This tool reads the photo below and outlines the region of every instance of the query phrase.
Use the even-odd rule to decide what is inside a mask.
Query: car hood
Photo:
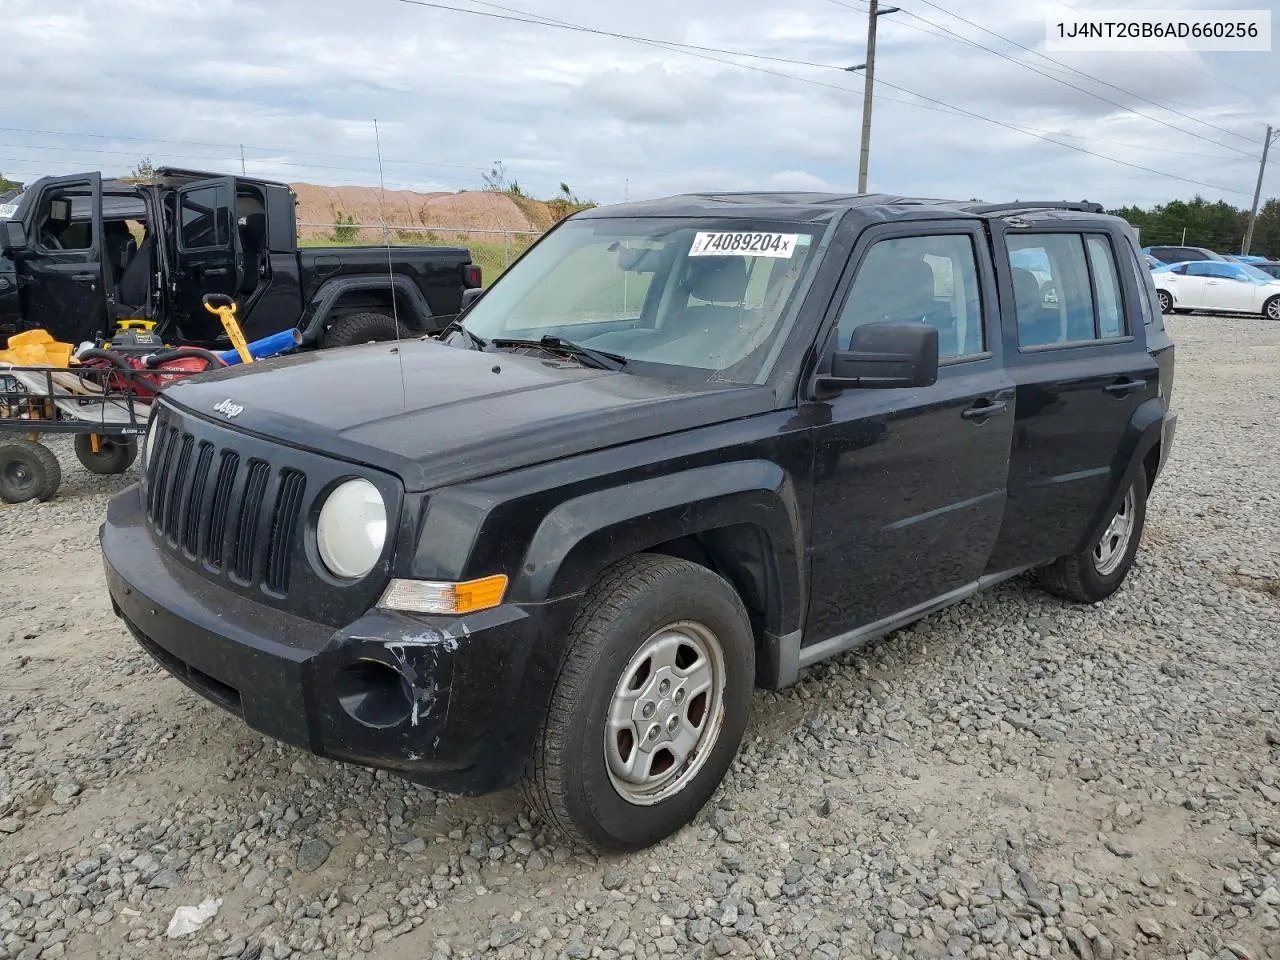
[[[412,493],[625,443],[771,411],[775,398],[769,387],[677,383],[520,354],[472,351],[424,339],[309,352],[231,368],[181,381],[165,388],[165,401],[197,416],[275,441],[396,473]]]

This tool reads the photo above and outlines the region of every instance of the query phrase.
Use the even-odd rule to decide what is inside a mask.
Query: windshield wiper
[[[617,354],[595,350],[560,337],[547,335],[537,340],[507,339],[493,339],[492,344],[497,347],[528,346],[564,352],[594,368],[617,371],[623,369],[627,362],[627,358]]]
[[[437,339],[442,340],[450,333],[455,330],[462,332],[469,340],[475,349],[481,351],[485,350],[488,345],[488,342],[467,328],[462,323],[460,319],[455,319],[442,329]]]

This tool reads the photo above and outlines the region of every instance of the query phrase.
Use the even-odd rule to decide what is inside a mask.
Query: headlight
[[[365,576],[374,568],[385,546],[387,530],[387,514],[382,496],[373,484],[363,479],[354,479],[342,483],[329,495],[320,511],[317,528],[317,545],[321,559],[332,574],[345,579],[358,579]]]
[[[156,439],[159,418],[158,413],[153,411],[151,416],[149,425],[140,454],[140,470],[145,473],[148,460]]]

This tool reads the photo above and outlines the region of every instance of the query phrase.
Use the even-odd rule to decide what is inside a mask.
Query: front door
[[[1253,312],[1257,310],[1256,296],[1258,289],[1251,276],[1238,264],[1226,263],[1206,264],[1214,269],[1205,284],[1207,298],[1205,304],[1206,308],[1235,312]]]
[[[177,191],[175,202],[176,255],[173,268],[173,320],[178,338],[183,342],[206,345],[217,345],[224,334],[220,319],[206,311],[203,305],[203,296],[214,293],[235,297],[240,287],[242,266],[236,216],[236,197],[235,178],[198,181]]]
[[[106,280],[103,250],[101,175],[94,173],[50,180],[45,183],[33,209],[33,218],[27,226],[28,245],[21,257],[23,325],[28,329],[46,329],[55,339],[75,345],[94,339],[107,331],[109,285]]]
[[[1128,448],[1124,439],[1139,405],[1158,394],[1158,369],[1145,347],[1141,304],[1132,269],[1119,270],[1117,257],[1128,255],[1128,247],[1118,247],[1107,232],[1083,232],[1067,223],[1026,227],[992,223],[997,255],[1005,260],[1009,298],[1016,308],[1008,312],[1004,333],[1006,366],[1017,385],[1016,416],[1005,523],[988,572],[1048,562],[1081,549],[1100,510],[1108,503],[1129,463],[1117,455]],[[1018,295],[1019,269],[1012,266],[1029,256],[1046,261],[1059,302],[1049,305]]]
[[[1014,408],[1013,386],[1001,369],[997,299],[988,249],[981,225],[940,227],[936,225],[870,229],[852,258],[857,270],[844,279],[846,292],[837,310],[837,344],[844,349],[857,325],[878,321],[922,321],[939,328],[941,366],[937,384],[923,389],[849,389],[829,401],[830,421],[816,427],[810,608],[803,645],[823,643],[927,605],[977,581],[987,563],[1003,515]]]

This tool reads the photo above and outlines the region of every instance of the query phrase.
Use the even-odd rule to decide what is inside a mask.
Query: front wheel
[[[755,668],[753,634],[739,595],[723,578],[696,564],[663,556],[639,555],[614,565],[588,592],[570,633],[568,651],[554,690],[550,708],[522,784],[527,799],[540,816],[570,839],[603,853],[633,851],[655,844],[689,823],[711,797],[735,757],[747,723]]]
[[[323,348],[332,348],[364,344],[374,342],[383,342],[394,341],[410,332],[405,325],[403,320],[397,321],[396,317],[376,312],[368,312],[350,315],[335,321],[324,333],[320,343]]]
[[[1145,523],[1147,488],[1145,473],[1140,469],[1102,533],[1086,551],[1061,558],[1040,571],[1040,583],[1050,592],[1081,603],[1091,603],[1103,600],[1115,593],[1128,575],[1139,547]]]
[[[1174,309],[1174,304],[1172,295],[1162,290],[1157,293],[1159,305],[1162,312],[1167,315],[1172,313]]]
[[[1268,319],[1275,321],[1280,321],[1280,296],[1276,296],[1267,301],[1263,308],[1262,314]]]

